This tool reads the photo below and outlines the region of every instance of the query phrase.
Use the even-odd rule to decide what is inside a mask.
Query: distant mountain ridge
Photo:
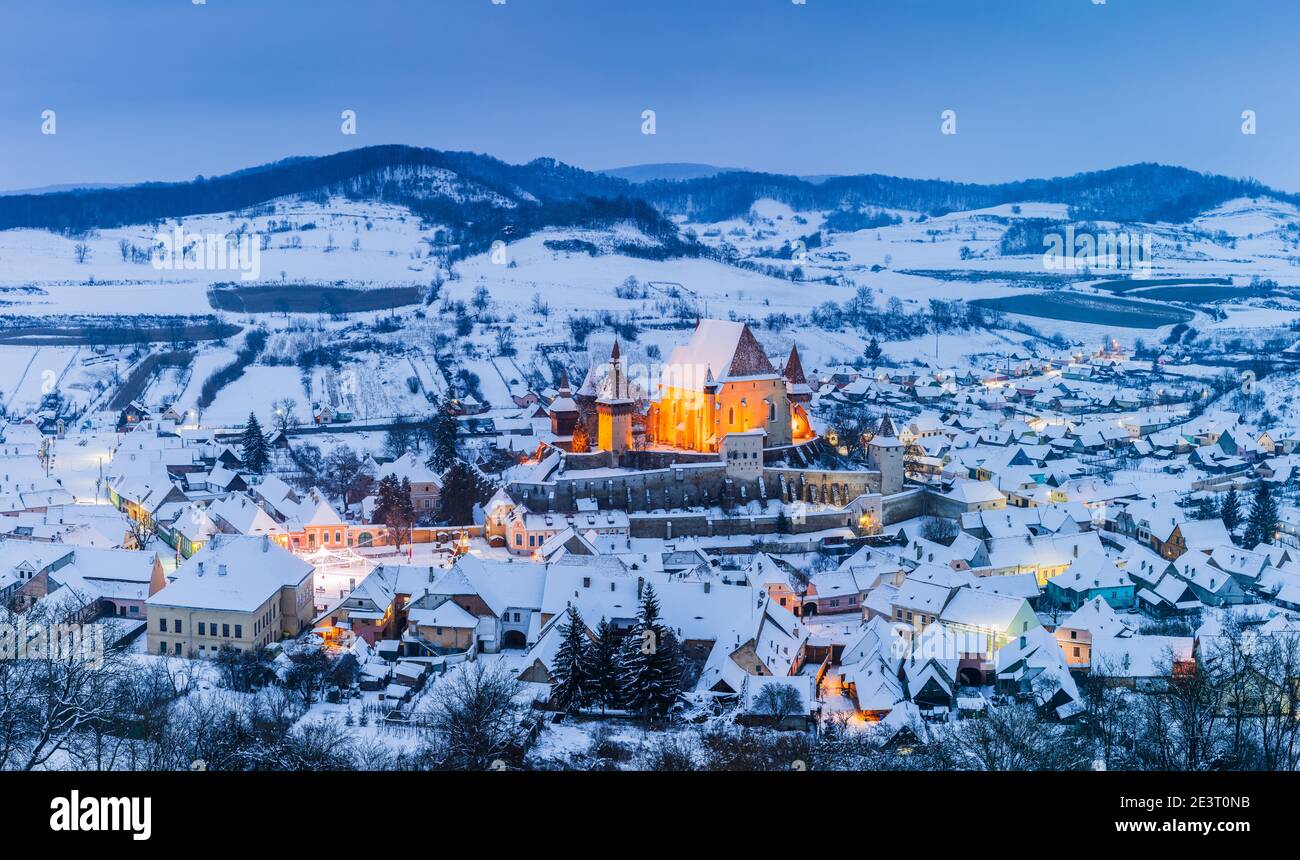
[[[1184,222],[1234,197],[1265,196],[1300,205],[1300,196],[1273,190],[1251,179],[1235,179],[1166,165],[1143,163],[1061,177],[986,185],[873,174],[808,178],[748,171],[728,171],[708,165],[644,165],[603,172],[588,171],[546,158],[515,166],[487,155],[384,144],[317,157],[294,157],[216,177],[200,177],[195,180],[0,196],[0,229],[33,228],[69,233],[203,214],[245,211],[288,195],[321,200],[333,195],[405,206],[428,222],[448,225],[461,254],[477,252],[497,238],[516,239],[546,227],[602,227],[618,222],[632,222],[672,255],[699,253],[699,247],[681,237],[671,217],[709,222],[742,216],[759,199],[772,198],[801,211],[856,211],[879,207],[936,215],[1012,203],[1065,203],[1073,218],[1127,222]],[[613,173],[637,176],[716,171],[684,179],[649,178],[633,181]]]
[[[737,172],[739,168],[728,168],[705,164],[682,162],[674,163],[658,163],[634,165],[597,171],[604,175],[622,179],[634,184],[660,180],[667,181],[682,181],[709,178],[722,173]]]
[[[94,190],[123,187],[122,183],[64,183],[53,185],[31,188],[0,190],[0,196],[29,195],[40,195],[54,193],[87,190]]]
[[[1300,197],[1271,189],[1256,181],[1200,173],[1186,168],[1144,163],[1048,179],[1034,179],[990,185],[892,177],[874,174],[806,179],[784,175],[738,172],[682,182],[650,182],[638,188],[637,193],[667,215],[680,215],[702,221],[716,221],[741,216],[757,200],[770,197],[799,210],[832,210],[870,206],[915,211],[931,215],[991,207],[1003,204],[1033,202],[1066,204],[1074,218],[1116,221],[1185,222],[1233,197],[1265,195],[1296,204]]]

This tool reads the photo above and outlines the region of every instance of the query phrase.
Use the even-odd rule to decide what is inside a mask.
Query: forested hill
[[[736,217],[744,213],[757,199],[772,198],[801,211],[828,210],[869,206],[915,211],[935,215],[989,207],[1006,203],[1038,202],[1067,204],[1076,218],[1121,221],[1187,221],[1227,200],[1240,196],[1265,195],[1293,202],[1300,201],[1300,196],[1274,191],[1253,180],[1236,179],[1157,164],[1144,163],[1064,177],[988,185],[902,178],[875,174],[834,177],[815,182],[792,176],[746,172],[733,172],[679,182],[658,181],[642,184],[636,191],[665,213],[707,222]]]
[[[70,233],[193,215],[245,210],[288,195],[322,200],[331,195],[403,205],[424,218],[459,230],[458,239],[473,248],[497,236],[524,235],[543,226],[595,225],[632,220],[653,237],[675,238],[677,229],[645,202],[630,195],[631,184],[544,158],[517,166],[483,155],[393,145],[363,148],[321,157],[297,157],[212,178],[199,177],[192,181],[0,197],[0,229],[27,227]]]
[[[682,180],[657,180],[635,184],[620,177],[583,170],[547,158],[513,166],[490,156],[387,144],[318,157],[297,157],[220,176],[183,182],[0,196],[0,229],[36,228],[68,233],[202,214],[245,210],[281,197],[297,195],[322,200],[331,195],[393,203],[453,229],[468,250],[495,238],[525,235],[545,226],[599,226],[619,221],[634,221],[648,234],[682,250],[671,215],[707,223],[743,215],[757,199],[772,198],[803,211],[857,210],[867,206],[939,214],[1018,202],[1066,203],[1078,219],[1184,222],[1233,197],[1264,195],[1299,203],[1300,197],[1272,190],[1258,183],[1156,164],[1140,164],[1064,177],[988,185],[870,175],[831,177],[813,181],[791,176],[751,172],[726,172]]]

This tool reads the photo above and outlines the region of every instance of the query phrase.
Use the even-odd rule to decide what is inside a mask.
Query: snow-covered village
[[[57,775],[328,771],[332,798],[389,798],[359,817],[406,815],[398,773],[448,774],[438,792],[487,795],[467,774],[750,771],[883,773],[913,794],[949,772],[1213,773],[1300,771],[1300,193],[1288,162],[1169,132],[1084,146],[1078,133],[984,140],[1002,100],[891,114],[899,143],[767,150],[759,128],[717,138],[716,96],[637,96],[615,108],[630,143],[605,130],[605,97],[557,96],[511,60],[509,81],[485,77],[484,97],[578,106],[518,129],[476,101],[448,94],[445,117],[393,120],[369,71],[308,135],[301,114],[263,92],[247,125],[225,135],[195,105],[192,128],[138,140],[50,83],[19,142],[0,99],[0,223],[0,770]],[[440,74],[478,67],[474,39],[559,39],[547,76],[587,78],[608,59],[527,2],[407,11],[453,35]],[[217,1],[80,21],[75,29],[165,28],[201,67],[239,27]],[[352,27],[372,62],[417,91],[413,70],[377,54],[418,34],[371,33],[367,11],[338,5],[339,21],[311,23],[296,56]],[[759,32],[862,26],[860,13],[813,0],[726,25]],[[947,1],[951,21],[915,4],[882,4],[881,33],[986,25]],[[1163,821],[1165,831],[1249,830],[1249,792],[1222,788],[1215,805],[1238,822]],[[699,30],[674,49],[692,73],[718,49],[719,21],[681,6]],[[51,830],[132,829],[74,792]],[[1186,805],[1169,782],[1124,790],[1133,819]],[[601,7],[580,28],[651,29],[663,10]],[[1146,21],[1147,12],[1084,2],[1045,19]],[[974,815],[987,822],[1011,786],[971,787]],[[1255,110],[1230,109],[1224,136],[1255,134]],[[651,79],[645,69],[618,69],[597,91]],[[56,14],[14,21],[34,45]],[[0,70],[14,71],[30,48],[0,48]],[[131,65],[104,74],[120,83],[142,73]],[[1204,8],[1227,39],[1236,25]]]

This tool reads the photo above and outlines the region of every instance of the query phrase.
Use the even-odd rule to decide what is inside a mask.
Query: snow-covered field
[[[150,315],[219,320],[247,331],[259,326],[272,335],[266,351],[239,379],[223,388],[202,419],[207,423],[243,422],[250,410],[269,420],[272,401],[292,397],[300,420],[310,421],[312,403],[327,403],[367,421],[425,412],[431,395],[446,396],[457,368],[476,375],[488,408],[508,411],[537,378],[551,385],[552,350],[581,365],[583,352],[600,361],[614,336],[602,325],[579,347],[566,323],[571,316],[607,314],[640,326],[633,353],[667,355],[696,317],[733,317],[761,321],[778,314],[801,320],[797,325],[755,328],[771,354],[783,354],[796,343],[809,372],[837,366],[861,354],[870,336],[851,328],[819,329],[807,317],[824,303],[846,304],[865,286],[879,310],[896,297],[901,313],[924,313],[931,299],[960,300],[1022,296],[1049,275],[1040,254],[1001,256],[998,242],[1015,219],[1066,219],[1065,206],[1029,202],[931,217],[898,210],[899,224],[847,233],[828,232],[823,212],[798,212],[772,200],[760,200],[743,219],[679,225],[713,248],[729,246],[747,268],[707,259],[651,260],[611,253],[556,250],[547,243],[578,239],[607,249],[613,241],[647,242],[634,228],[547,230],[447,267],[442,259],[442,231],[399,207],[334,199],[325,204],[285,198],[255,212],[190,217],[164,227],[195,235],[248,231],[266,239],[258,257],[259,284],[416,288],[422,294],[439,281],[436,300],[395,310],[346,313],[237,313],[214,309],[207,298],[210,284],[240,281],[239,271],[167,269],[125,259],[122,244],[148,249],[156,237],[146,225],[99,231],[84,239],[90,256],[77,263],[73,239],[44,231],[0,230],[0,317],[83,330],[101,324],[115,330]],[[1258,276],[1288,287],[1300,284],[1297,207],[1270,200],[1229,200],[1187,225],[1137,225],[1153,236],[1153,277],[1228,277],[1241,286]],[[81,408],[97,397],[101,408],[132,366],[152,350],[35,345],[0,345],[0,396],[11,415],[32,412],[53,386]],[[1193,329],[1233,336],[1275,336],[1300,317],[1300,304],[1286,295],[1187,306]],[[164,369],[141,396],[151,408],[173,403],[193,409],[205,380],[235,358],[244,336],[185,344],[195,355],[188,370]],[[884,354],[895,361],[936,360],[950,365],[974,353],[1006,351],[1026,343],[1026,334],[1002,329],[882,343]],[[1171,328],[1133,329],[1009,313],[1005,319],[1074,341],[1164,339]],[[305,378],[295,363],[304,351],[343,347],[335,366],[316,366]],[[456,308],[480,320],[476,297],[486,291],[486,324],[471,325],[466,337],[454,336]],[[820,244],[796,259],[780,259],[773,251],[820,231]],[[1092,295],[1091,284],[1132,273],[1097,270],[1064,286]],[[507,328],[514,355],[501,355],[498,330]],[[618,285],[635,277],[641,292],[620,297]],[[798,266],[805,281],[773,276]],[[448,367],[434,357],[454,343]],[[171,348],[155,339],[153,351]]]

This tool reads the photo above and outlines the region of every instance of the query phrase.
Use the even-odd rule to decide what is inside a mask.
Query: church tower
[[[783,369],[783,375],[786,380],[789,399],[792,404],[808,405],[812,399],[812,390],[807,380],[797,349],[797,345],[793,345],[786,363]]]
[[[549,416],[551,420],[552,433],[559,437],[572,436],[579,418],[579,407],[573,399],[570,387],[567,369],[563,371],[561,384],[556,398],[552,401],[548,409]]]
[[[902,491],[904,476],[904,459],[905,447],[896,436],[892,420],[886,415],[881,421],[875,434],[868,443],[867,452],[868,465],[880,472],[881,478],[881,486],[880,491],[882,495],[891,495]]]
[[[610,372],[607,380],[605,393],[596,400],[597,420],[597,446],[599,450],[620,454],[631,448],[632,430],[632,412],[635,405],[629,394],[624,361],[621,356],[619,344],[616,340],[610,359]]]

